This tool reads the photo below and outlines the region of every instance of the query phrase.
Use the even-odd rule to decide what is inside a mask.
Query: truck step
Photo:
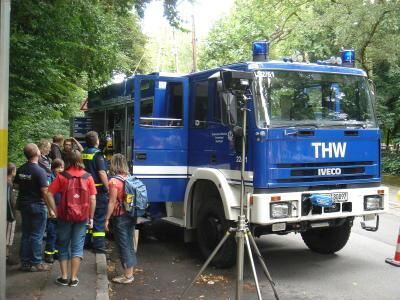
[[[179,218],[173,217],[165,217],[161,219],[163,220],[176,225],[182,227],[184,227],[184,220]]]

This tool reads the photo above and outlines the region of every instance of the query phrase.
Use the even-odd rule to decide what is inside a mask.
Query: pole
[[[178,73],[178,49],[176,39],[176,34],[175,29],[174,27],[172,32],[173,38],[173,45],[172,49],[174,57],[175,72]]]
[[[1,0],[0,13],[0,199],[6,199],[6,193],[7,189],[6,182],[7,153],[8,145],[8,102],[9,80],[9,46],[10,24],[10,9],[11,7],[10,0]],[[6,239],[6,209],[0,209],[0,289],[0,300],[6,300],[6,246],[4,242]]]
[[[192,63],[193,61],[192,71],[195,72],[197,71],[197,50],[196,39],[195,18],[193,13],[192,15]]]
[[[242,299],[243,289],[243,280],[244,258],[244,245],[246,222],[244,212],[245,183],[244,178],[246,158],[246,138],[247,116],[247,99],[245,94],[243,94],[243,107],[241,108],[243,116],[243,130],[242,139],[241,172],[241,183],[240,206],[240,214],[238,218],[238,226],[236,235],[237,241],[237,269],[236,292],[236,300]]]

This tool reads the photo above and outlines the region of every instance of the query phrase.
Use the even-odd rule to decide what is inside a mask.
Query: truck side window
[[[141,92],[140,115],[142,117],[152,117],[153,115],[154,99],[154,81],[146,80],[142,80],[140,83]],[[143,124],[142,121],[141,124]]]
[[[165,104],[165,110],[166,126],[179,127],[183,127],[183,87],[182,83],[174,82],[168,82],[167,87],[166,99]]]
[[[221,108],[220,98],[218,94],[218,90],[217,81],[216,79],[213,79],[209,80],[209,101],[211,105],[213,112],[213,117],[212,122],[222,123],[222,119]]]
[[[208,113],[208,81],[203,81],[195,83],[195,93],[194,91],[195,99],[194,108],[193,121],[192,126],[198,128],[203,128],[207,127]]]

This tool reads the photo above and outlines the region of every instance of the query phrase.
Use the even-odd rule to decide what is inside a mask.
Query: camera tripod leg
[[[236,266],[237,270],[236,275],[237,275],[236,282],[236,300],[241,300],[243,295],[243,281],[244,259],[244,232],[239,230],[236,233],[237,253]]]
[[[229,237],[230,235],[234,230],[232,228],[227,231],[226,232],[224,236],[205,262],[202,267],[193,280],[189,285],[179,297],[179,299],[182,299],[187,292],[199,277],[207,267],[217,253],[224,243]]]
[[[248,235],[249,233],[248,228],[247,231],[245,233],[245,243],[247,247],[247,249],[248,255],[250,260],[253,273],[253,275],[257,291],[258,297],[259,300],[262,300],[262,298],[259,284],[257,275],[253,258],[250,244]]]
[[[272,289],[276,300],[279,300],[279,297],[277,291],[275,287],[275,284],[269,272],[262,256],[257,246],[253,236],[249,230],[249,238],[252,244],[253,248],[254,249],[259,260],[265,274],[267,278],[270,283]]]

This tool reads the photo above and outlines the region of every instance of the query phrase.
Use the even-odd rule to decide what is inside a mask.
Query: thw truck
[[[347,243],[355,217],[363,217],[363,221],[376,222],[375,226],[362,225],[368,230],[377,230],[378,216],[388,209],[388,189],[381,186],[380,135],[374,109],[375,91],[365,72],[353,67],[354,52],[345,52],[342,58],[315,63],[297,62],[292,59],[269,61],[256,56],[253,61],[237,63],[199,72],[182,75],[163,73],[131,76],[121,83],[108,86],[89,93],[86,118],[77,118],[73,129],[75,137],[82,138],[87,130],[97,130],[107,143],[103,146],[105,154],[122,153],[131,161],[133,173],[146,184],[151,205],[148,218],[161,218],[184,228],[186,240],[197,240],[201,253],[207,257],[230,226],[237,220],[239,209],[242,139],[236,132],[242,126],[242,114],[238,104],[238,95],[228,88],[221,72],[247,72],[253,76],[252,84],[246,92],[248,96],[246,111],[249,125],[241,130],[247,136],[244,180],[250,216],[248,222],[254,235],[300,233],[306,245],[313,251],[326,254],[338,251]],[[235,263],[235,242],[233,237],[213,260],[214,264],[223,268]]]

